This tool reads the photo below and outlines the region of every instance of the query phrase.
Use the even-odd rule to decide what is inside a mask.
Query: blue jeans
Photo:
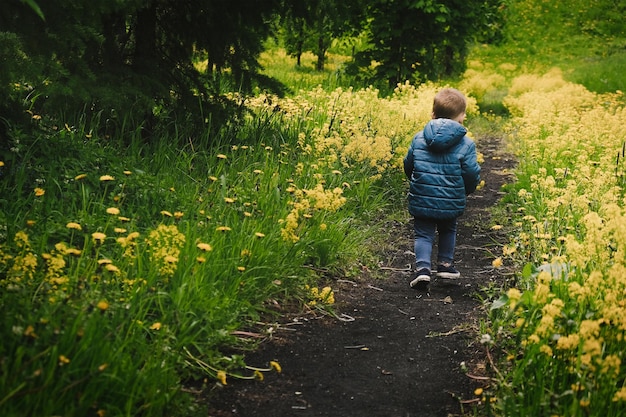
[[[439,234],[437,259],[438,263],[453,263],[456,240],[457,218],[442,220],[438,219],[422,218],[414,217],[414,227],[415,237],[414,248],[417,270],[424,268],[431,270],[431,262],[433,247],[435,240],[435,232]]]

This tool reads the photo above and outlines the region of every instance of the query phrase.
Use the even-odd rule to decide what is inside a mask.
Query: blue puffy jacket
[[[412,216],[439,219],[447,219],[459,217],[465,211],[466,201],[466,196],[474,191],[480,180],[480,167],[477,161],[476,147],[474,142],[466,136],[467,130],[459,123],[450,119],[440,118],[429,121],[423,130],[417,133],[414,137],[404,160],[404,172],[411,182],[408,197],[409,212]]]

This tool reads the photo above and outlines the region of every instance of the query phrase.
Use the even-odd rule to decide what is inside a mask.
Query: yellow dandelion
[[[174,264],[178,262],[178,258],[172,255],[168,255],[163,258],[163,260],[166,262],[172,264]]]
[[[59,355],[58,360],[59,358],[59,365],[64,366],[62,365],[66,364],[70,363],[70,359],[68,358],[64,355]]]
[[[498,225],[493,225],[491,228],[491,230],[498,231],[496,230],[500,230],[504,227],[502,225],[496,224]]]
[[[26,225],[29,227],[35,226],[36,222],[35,220],[26,220]]]
[[[66,224],[66,228],[71,229],[80,230],[78,231],[82,230],[82,226],[79,224],[75,222],[70,222]]]
[[[157,331],[161,329],[162,325],[160,322],[155,322],[148,328],[151,330],[157,330]]]
[[[331,172],[335,175],[341,175],[342,173],[342,172],[338,170],[334,170]]]
[[[28,337],[37,338],[37,336],[35,332],[34,326],[30,325],[28,325],[23,334]]]
[[[235,199],[228,197],[224,197],[224,202],[229,203],[234,203],[235,201]]]
[[[111,264],[112,262],[112,260],[108,259],[104,258],[106,259],[100,259],[96,262],[100,265],[104,265]]]
[[[256,232],[255,235],[257,238],[261,238],[265,237],[265,234],[264,234],[260,232]]]
[[[121,272],[120,271],[118,267],[112,264],[107,264],[105,267],[106,270],[110,272],[117,273]]]
[[[132,171],[127,170],[123,171],[124,174],[128,176],[129,176],[133,173],[131,172]]]
[[[119,220],[123,222],[127,222],[130,221],[130,218],[125,217],[121,216],[119,216],[118,219]]]
[[[87,176],[87,174],[83,173],[84,174],[80,174],[74,177],[74,180],[78,181],[86,178]]]
[[[164,210],[163,210],[159,213],[167,217],[173,217],[173,214],[171,212]]]
[[[92,235],[93,240],[97,243],[103,243],[106,238],[106,235],[103,233],[99,232],[96,232],[92,233]]]
[[[210,244],[206,243],[199,242],[196,246],[197,246],[197,248],[203,251],[208,252],[213,250],[212,246]]]
[[[78,249],[74,248],[68,248],[66,251],[67,254],[77,256],[81,255],[82,251]]]
[[[184,213],[180,211],[176,211],[174,214],[174,218],[179,219],[183,217],[184,215]]]
[[[223,160],[227,159],[227,156],[223,154],[218,154],[217,157],[219,159],[225,159]]]
[[[245,217],[252,217],[252,213],[251,213],[247,211],[246,211],[243,213]]]
[[[495,268],[500,268],[502,266],[503,262],[501,257],[498,257],[492,261],[492,266]]]
[[[238,266],[237,269],[239,272],[243,272],[247,269],[243,266]]]
[[[225,371],[220,370],[220,371],[217,372],[216,378],[219,380],[222,385],[227,385],[227,376]]]
[[[196,256],[196,261],[199,263],[204,263],[206,262],[206,258],[202,256],[198,256],[197,258]]]
[[[102,182],[111,181],[115,180],[115,178],[113,176],[109,175],[103,175],[98,179]]]
[[[45,194],[45,190],[41,188],[38,187],[34,189],[34,193],[36,197],[40,197],[44,195]]]
[[[109,214],[114,215],[118,215],[120,214],[120,210],[116,207],[110,207],[106,209],[106,213]]]
[[[4,167],[5,165],[6,164],[2,161],[0,161],[0,167]]]
[[[475,388],[474,395],[476,396],[480,396],[482,395],[484,391],[482,387],[481,389],[480,387],[476,389]]]
[[[96,306],[99,310],[104,311],[105,311],[109,308],[109,304],[106,300],[102,300],[98,302]]]
[[[216,228],[216,231],[220,231],[225,232],[233,230],[230,227],[226,226],[220,226]]]
[[[104,370],[108,368],[108,364],[106,363],[104,363],[99,366],[98,365],[98,370],[99,372],[103,372]]]
[[[270,361],[269,365],[279,373],[283,372],[282,371],[282,369],[280,365],[277,361]]]
[[[262,174],[263,172],[262,170],[256,169],[253,171],[255,174]]]
[[[116,233],[123,234],[121,233],[126,233],[127,231],[127,229],[116,227],[115,229],[114,227],[114,232]]]
[[[209,176],[209,179],[214,182],[218,180],[218,178],[214,176]]]

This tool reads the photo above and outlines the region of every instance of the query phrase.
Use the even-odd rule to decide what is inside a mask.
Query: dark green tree
[[[497,30],[498,18],[498,10],[502,0],[373,0],[368,2],[367,13],[369,20],[370,47],[356,55],[356,65],[365,68],[373,61],[378,63],[371,78],[372,83],[382,79],[391,88],[400,83],[408,80],[416,82],[439,79],[460,73],[464,68],[469,45],[492,34]]]
[[[49,114],[59,115],[85,111],[103,115],[108,120],[125,119],[142,125],[160,111],[178,109],[194,110],[199,101],[213,101],[225,81],[238,90],[250,89],[259,72],[257,58],[272,26],[268,24],[281,6],[280,0],[55,0],[37,1],[7,0],[0,9],[0,30],[3,38],[11,41],[1,53],[8,57],[19,57],[26,71],[18,71],[16,59],[0,80],[7,90],[6,77],[11,85],[20,82],[21,88],[12,90],[9,95],[21,102],[27,97],[34,107]],[[209,61],[205,72],[198,70],[193,61],[201,55]],[[227,81],[219,75],[228,75]],[[182,114],[195,114],[187,110]]]
[[[310,51],[317,56],[316,70],[320,71],[324,69],[326,54],[334,39],[355,35],[362,29],[364,22],[364,0],[308,0],[294,3],[287,5],[283,22],[284,38],[287,52],[297,60],[297,64],[300,65],[300,57],[303,52]]]

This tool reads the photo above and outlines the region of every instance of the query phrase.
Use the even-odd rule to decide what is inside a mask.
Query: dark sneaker
[[[451,264],[439,264],[437,268],[436,276],[441,278],[450,279],[456,279],[460,277],[460,272],[454,268],[455,267]]]
[[[427,291],[429,287],[431,280],[431,275],[430,270],[425,268],[418,270],[416,278],[410,282],[410,287],[417,290],[422,291]]]

